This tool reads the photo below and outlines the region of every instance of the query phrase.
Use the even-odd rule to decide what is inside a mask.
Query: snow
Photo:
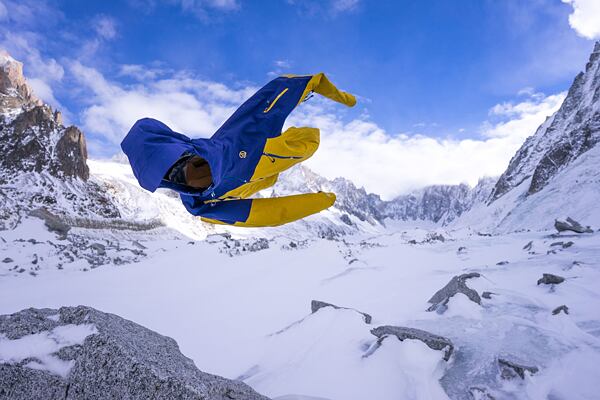
[[[600,194],[600,171],[598,167],[600,163],[600,146],[596,146],[583,154],[555,176],[547,186],[537,193],[524,197],[530,185],[531,179],[527,179],[518,186],[491,204],[480,203],[451,224],[450,228],[457,229],[461,227],[468,227],[475,230],[492,231],[503,233],[527,229],[538,230],[548,230],[553,229],[554,219],[570,216],[584,225],[589,225],[596,229],[600,228],[600,209],[597,205]]]
[[[263,394],[280,399],[360,399],[437,398],[467,399],[470,387],[485,387],[498,398],[537,399],[550,394],[570,398],[585,398],[591,391],[589,382],[600,381],[600,370],[588,366],[597,364],[600,353],[600,318],[597,289],[600,278],[600,233],[551,237],[545,232],[523,232],[490,237],[472,235],[467,231],[444,231],[446,242],[411,244],[409,240],[427,238],[427,229],[403,226],[400,231],[350,236],[342,240],[311,240],[293,250],[282,250],[290,242],[284,237],[269,238],[269,248],[232,257],[221,251],[222,242],[164,238],[159,235],[144,237],[149,256],[136,263],[115,267],[107,266],[87,271],[49,269],[35,277],[6,275],[0,279],[0,314],[11,313],[27,307],[56,307],[83,304],[117,314],[177,340],[183,353],[192,358],[201,370],[230,378],[240,378]],[[403,342],[389,336],[375,352],[367,356],[377,340],[369,329],[387,324],[422,329],[450,338],[457,348],[450,362],[443,361],[443,353],[411,339]],[[428,298],[457,274],[478,271],[483,276],[466,281],[469,288],[496,293],[479,306],[460,294],[450,299],[446,313],[426,312]],[[504,381],[499,378],[497,357],[540,368],[540,372],[517,381]],[[21,235],[44,237],[43,226],[25,221],[22,230],[1,232],[11,253],[10,243]],[[368,326],[354,310],[338,310],[328,307],[310,314],[310,303],[313,298],[371,314],[374,322]],[[553,273],[567,278],[561,285],[536,285],[543,273]],[[552,315],[551,311],[564,303],[570,308],[570,315]],[[549,245],[560,240],[576,242],[567,249]],[[531,251],[522,249],[530,240],[534,243]],[[55,368],[46,358],[44,368]]]
[[[59,326],[49,331],[43,331],[38,333],[27,335],[17,339],[9,339],[0,334],[0,362],[9,363],[19,363],[28,359],[33,359],[24,364],[25,367],[35,369],[48,371],[61,377],[66,378],[75,362],[62,360],[55,355],[62,348],[83,343],[88,336],[96,333],[97,331],[94,325],[88,324],[75,325],[71,324],[67,325]]]

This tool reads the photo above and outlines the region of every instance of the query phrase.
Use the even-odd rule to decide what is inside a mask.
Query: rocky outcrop
[[[0,397],[14,400],[45,399],[99,399],[103,398],[140,399],[182,399],[215,400],[237,399],[252,400],[267,399],[242,382],[230,380],[198,370],[192,361],[181,353],[175,341],[116,315],[101,312],[90,307],[64,307],[58,310],[44,309],[29,309],[10,315],[0,316]]]
[[[419,329],[385,325],[387,326],[380,326],[371,330],[372,334],[378,337],[377,346],[380,346],[383,340],[390,336],[394,336],[401,341],[408,339],[419,340],[426,344],[430,348],[436,350],[444,351],[444,360],[448,362],[454,350],[454,346],[450,339]]]
[[[563,282],[564,282],[565,278],[557,275],[547,273],[543,273],[543,277],[541,278],[537,281],[537,285],[544,284],[552,284],[550,285],[559,284]]]
[[[316,312],[320,309],[326,307],[331,307],[335,309],[339,309],[350,310],[354,311],[362,315],[363,319],[366,324],[370,324],[372,320],[372,316],[368,314],[357,310],[352,308],[342,307],[337,306],[333,304],[320,301],[316,300],[312,300],[311,303],[311,313],[315,313]]]
[[[533,375],[539,371],[538,367],[532,366],[528,366],[522,365],[499,357],[498,362],[500,369],[501,377],[504,379],[513,379],[517,377],[524,379],[525,377],[525,371]]]
[[[468,279],[481,277],[479,273],[474,272],[472,273],[468,273],[453,277],[448,284],[438,291],[429,299],[428,303],[432,304],[426,311],[437,311],[438,313],[442,313],[446,310],[446,306],[450,299],[452,297],[458,293],[462,293],[472,301],[481,306],[481,299],[478,292],[468,287],[465,282]]]
[[[562,312],[568,315],[569,313],[569,308],[565,305],[561,305],[553,310],[552,313],[553,315],[557,315]]]
[[[554,225],[555,229],[559,232],[567,231],[571,231],[577,233],[594,233],[590,226],[585,227],[575,220],[569,217],[568,218],[564,221],[556,219]]]
[[[96,183],[89,181],[89,169],[87,165],[87,150],[85,136],[76,126],[64,127],[61,114],[35,97],[22,72],[22,64],[12,58],[5,52],[0,50],[0,154],[0,230],[13,228],[33,210],[44,208],[57,215],[62,216],[80,217],[97,220],[120,218],[120,213],[110,194]]]
[[[529,137],[511,160],[507,169],[501,176],[495,186],[489,200],[490,204],[526,180],[531,179],[527,191],[527,196],[540,191],[563,168],[600,142],[600,42],[597,42],[584,71],[577,75],[564,101],[559,110],[541,125],[533,136]]]

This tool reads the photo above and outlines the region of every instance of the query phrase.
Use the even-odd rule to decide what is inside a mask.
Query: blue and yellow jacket
[[[191,139],[184,135],[173,131],[163,123],[154,119],[144,118],[135,123],[121,143],[122,150],[128,157],[135,176],[142,187],[153,192],[159,187],[168,188],[179,192],[184,205],[191,214],[199,216],[206,222],[252,227],[281,225],[321,211],[331,206],[335,200],[335,194],[320,192],[270,198],[249,199],[251,195],[276,183],[279,173],[308,158],[317,150],[319,143],[319,129],[306,127],[292,127],[281,133],[285,119],[312,91],[347,106],[355,106],[356,100],[351,94],[338,90],[322,72],[316,75],[300,76],[282,76],[271,81],[249,99],[208,139]],[[209,163],[213,183],[205,190],[195,189],[162,179],[171,166],[186,152],[199,155]]]

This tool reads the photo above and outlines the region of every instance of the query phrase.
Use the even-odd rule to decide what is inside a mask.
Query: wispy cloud
[[[321,127],[322,136],[321,149],[306,163],[317,172],[329,178],[344,176],[372,191],[389,198],[429,184],[456,184],[464,182],[474,185],[482,176],[497,176],[503,172],[509,161],[526,137],[532,135],[540,124],[559,107],[564,94],[534,99],[528,98],[520,102],[503,104],[492,108],[491,113],[494,119],[483,123],[479,138],[459,140],[421,135],[391,134],[370,120],[358,119],[346,122],[322,106],[323,102],[319,100],[295,111],[288,124]]]
[[[236,90],[219,83],[197,79],[182,73],[155,80],[147,79],[140,83],[132,85],[124,85],[108,80],[98,70],[86,66],[78,62],[74,62],[69,70],[77,80],[87,91],[84,101],[86,102],[80,118],[85,132],[91,135],[91,150],[97,150],[99,155],[106,155],[106,147],[114,152],[121,140],[136,120],[145,117],[151,117],[159,119],[167,124],[173,129],[194,137],[209,137],[256,88],[248,87]],[[139,67],[133,69],[139,74]],[[132,70],[129,66],[126,70]]]
[[[290,117],[286,126],[313,126],[321,129],[321,149],[306,163],[315,171],[329,178],[344,176],[374,192],[389,198],[429,184],[453,184],[465,182],[475,184],[481,176],[496,176],[503,172],[512,156],[525,139],[533,133],[539,124],[556,110],[564,97],[564,93],[548,96],[533,91],[521,94],[521,100],[496,105],[490,111],[490,120],[483,123],[478,138],[460,140],[449,138],[439,138],[423,135],[391,134],[366,116],[347,121],[343,117],[343,107],[317,97],[299,107]],[[108,155],[100,149],[114,149],[137,119],[149,116],[163,121],[173,129],[192,137],[210,137],[240,104],[253,94],[256,88],[249,86],[235,89],[217,82],[201,80],[184,73],[170,73],[159,78],[132,85],[125,85],[106,79],[99,71],[75,62],[70,71],[87,90],[87,102],[81,115],[84,130],[92,140],[90,144],[92,154]],[[140,67],[126,67],[129,72],[141,73]]]
[[[569,25],[581,36],[588,39],[595,39],[600,38],[600,1],[596,0],[561,0],[565,3],[569,4],[573,7],[573,11],[569,16]]]
[[[104,15],[99,15],[94,22],[94,26],[95,30],[99,37],[108,40],[114,39],[117,35],[116,22],[114,18]]]
[[[331,0],[327,1],[311,0],[287,0],[288,4],[298,7],[301,14],[311,16],[321,15],[334,17],[338,15],[355,11],[360,7],[361,0]]]

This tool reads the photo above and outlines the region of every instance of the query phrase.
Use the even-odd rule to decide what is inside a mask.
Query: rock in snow
[[[480,277],[479,273],[474,272],[453,277],[447,285],[434,294],[428,302],[432,304],[426,311],[436,311],[443,313],[450,298],[458,293],[462,293],[468,297],[472,301],[480,305],[481,301],[479,294],[474,290],[468,287],[465,282],[468,279]]]
[[[577,221],[569,217],[567,217],[566,221],[562,221],[557,219],[554,224],[555,227],[558,232],[568,231],[572,231],[578,233],[593,233],[593,230],[589,226],[585,227],[583,226]]]
[[[558,315],[561,311],[568,315],[569,313],[569,308],[565,305],[561,305],[553,310],[552,313],[554,315]]]
[[[364,320],[366,324],[370,324],[372,320],[372,316],[368,314],[357,310],[352,308],[342,307],[337,306],[333,304],[328,303],[316,300],[312,300],[311,303],[311,312],[314,313],[320,309],[324,307],[332,307],[335,309],[346,309],[350,310],[355,311],[362,315]]]
[[[16,400],[43,399],[193,399],[214,400],[237,399],[250,400],[267,399],[242,382],[230,380],[199,371],[191,360],[180,353],[176,341],[116,315],[101,312],[89,307],[79,306],[75,307],[63,307],[58,310],[30,308],[11,315],[0,316],[0,398]]]
[[[504,379],[512,379],[518,376],[522,379],[526,378],[525,377],[525,371],[534,374],[538,372],[538,368],[534,366],[529,366],[521,365],[505,359],[499,358],[498,363],[500,367],[501,373],[501,377]]]
[[[541,278],[537,281],[537,285],[544,284],[559,284],[563,282],[564,282],[565,278],[560,276],[554,275],[555,274],[544,273],[542,278]]]
[[[429,348],[436,350],[444,350],[444,360],[448,362],[454,350],[454,346],[450,339],[422,330],[413,328],[393,326],[386,325],[388,326],[380,326],[371,330],[372,334],[379,338],[378,341],[379,346],[383,340],[389,336],[396,336],[401,341],[408,339],[419,340],[426,344]]]

